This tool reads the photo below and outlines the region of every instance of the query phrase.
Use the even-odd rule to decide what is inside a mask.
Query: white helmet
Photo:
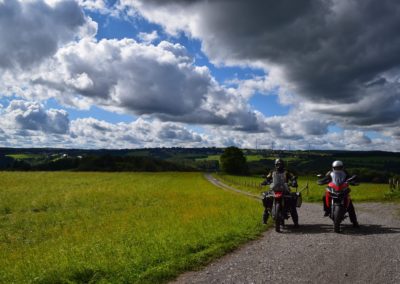
[[[344,166],[342,161],[338,160],[334,161],[332,164],[332,168],[334,169],[338,169],[336,168],[342,169],[343,167]]]

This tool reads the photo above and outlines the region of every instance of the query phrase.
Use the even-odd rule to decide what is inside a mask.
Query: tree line
[[[47,161],[37,164],[30,164],[29,162],[22,160],[18,160],[7,157],[0,159],[0,170],[23,171],[59,171],[63,170],[84,171],[108,171],[112,172],[123,171],[148,171],[152,172],[163,171],[194,171],[194,168],[162,160],[149,157],[121,156],[101,155],[100,156],[70,157],[63,158],[52,161]]]

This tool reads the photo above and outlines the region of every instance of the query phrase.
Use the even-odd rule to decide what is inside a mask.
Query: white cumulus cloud
[[[87,35],[87,33],[94,34],[97,27],[95,23],[89,19],[85,17],[81,9],[75,1],[54,1],[50,4],[41,0],[26,1],[10,0],[0,1],[0,75],[2,69],[19,68],[25,68],[30,67],[35,64],[39,64],[45,59],[55,54],[60,46],[78,37]]]
[[[40,103],[20,100],[13,100],[5,110],[1,114],[1,121],[0,125],[3,129],[18,130],[24,131],[28,130],[35,131],[39,131],[51,134],[66,134],[69,130],[69,122],[68,113],[64,110],[51,109],[47,110]]]

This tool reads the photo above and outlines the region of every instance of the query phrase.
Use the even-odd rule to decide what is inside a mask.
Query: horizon
[[[187,150],[194,149],[210,149],[223,150],[232,146],[220,147],[216,147],[212,146],[206,147],[181,147],[177,146],[165,147],[138,148],[76,148],[38,147],[6,147],[0,146],[0,150],[24,150],[28,151],[31,150],[53,150],[51,151],[59,150],[63,150],[70,151],[68,150],[91,151],[138,151],[142,150],[163,149],[169,150],[172,149],[183,149]],[[271,149],[267,148],[263,149],[247,148],[238,148],[245,151],[256,151],[285,152],[349,152],[358,153],[356,152],[365,153],[372,152],[383,153],[387,153],[400,154],[400,152],[387,151],[381,150],[363,150],[329,149],[312,149],[308,150],[300,149],[290,149],[292,150],[284,149]]]
[[[337,0],[289,1],[258,0],[250,2],[241,1],[121,0],[0,0],[0,114],[0,148],[41,148],[91,150],[114,150],[164,148],[222,148],[234,146],[244,149],[257,149],[285,151],[363,151],[400,152],[400,17],[400,2],[393,0],[377,3],[372,0],[356,0],[349,3]]]

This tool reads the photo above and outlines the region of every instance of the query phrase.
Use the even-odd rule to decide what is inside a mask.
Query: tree
[[[248,169],[247,166],[246,159],[243,153],[239,148],[232,146],[227,148],[226,148],[224,152],[221,156],[220,158],[222,169],[225,172],[229,174],[246,174]]]

